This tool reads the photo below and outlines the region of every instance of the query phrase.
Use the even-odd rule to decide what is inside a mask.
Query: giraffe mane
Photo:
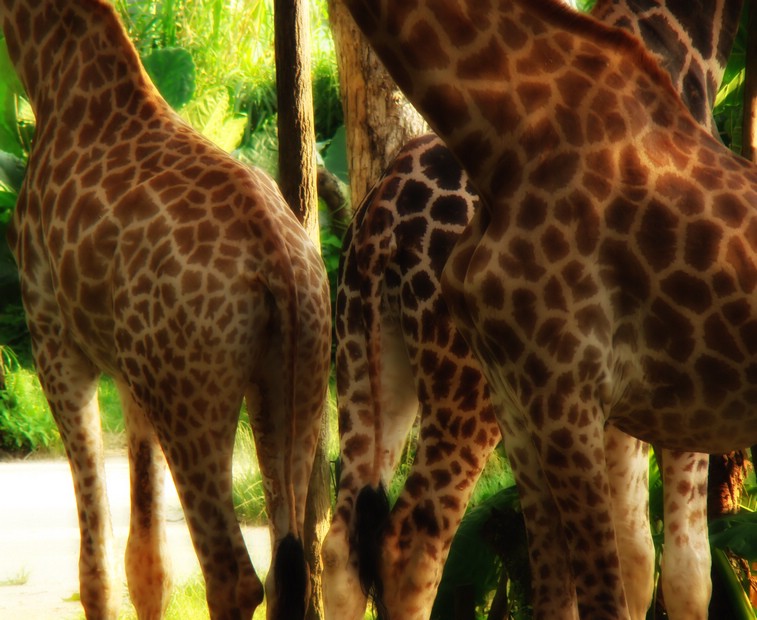
[[[527,5],[542,18],[556,26],[592,42],[604,49],[609,47],[630,57],[634,65],[643,70],[653,82],[663,87],[678,101],[679,96],[674,87],[670,76],[659,64],[639,39],[624,29],[607,25],[599,21],[590,14],[575,10],[564,4],[559,0],[514,0],[521,5]],[[681,103],[680,110],[686,110],[685,106]],[[596,0],[600,3],[607,0]]]

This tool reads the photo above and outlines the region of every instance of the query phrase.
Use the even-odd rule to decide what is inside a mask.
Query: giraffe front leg
[[[540,455],[527,428],[525,419],[516,412],[514,408],[499,406],[498,418],[506,451],[516,483],[527,535],[529,559],[532,583],[533,617],[538,620],[579,620],[575,586],[564,531],[557,506],[548,486]],[[498,400],[496,393],[492,393],[492,399]]]
[[[553,392],[546,392],[532,398],[530,409],[530,422],[539,421],[530,428],[538,448],[547,483],[560,515],[575,583],[580,617],[601,620],[625,620],[630,618],[626,597],[613,517],[612,497],[605,453],[604,415],[597,403],[582,398],[580,389],[568,392],[558,388]],[[570,417],[580,421],[580,425],[572,427],[564,415],[571,411]]]
[[[708,457],[703,454],[662,450],[661,467],[663,475],[664,515],[664,536],[665,544],[662,559],[661,578],[664,598],[668,616],[673,620],[685,619],[696,620],[707,618],[712,587],[711,582],[711,560],[707,519],[707,497]]]
[[[80,532],[79,578],[81,603],[88,619],[116,619],[121,596],[114,568],[112,523],[107,497],[102,438],[97,392],[98,372],[75,351],[71,351],[57,343],[46,342],[35,346],[35,358],[41,382],[60,433],[70,465],[76,499]]]
[[[605,429],[605,448],[612,501],[614,520],[624,586],[631,618],[641,620],[645,617],[652,598],[654,583],[654,546],[652,542],[649,521],[649,489],[648,480],[649,464],[648,445],[611,426]]]
[[[151,424],[147,419],[143,410],[136,403],[125,385],[118,384],[127,433],[131,488],[131,503],[130,528],[125,557],[125,565],[130,596],[140,620],[162,618],[169,601],[171,588],[170,559],[168,555],[165,527],[165,506],[164,497],[165,459]]]

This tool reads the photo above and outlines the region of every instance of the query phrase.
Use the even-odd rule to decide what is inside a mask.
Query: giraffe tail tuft
[[[373,599],[378,618],[383,619],[388,617],[383,602],[383,584],[381,578],[381,553],[383,537],[389,518],[390,508],[388,496],[384,486],[382,482],[376,488],[369,486],[363,487],[358,495],[355,506],[356,520],[356,531],[355,531],[359,570],[359,578],[364,594]]]
[[[287,620],[304,619],[306,610],[306,599],[308,587],[308,571],[302,542],[292,534],[288,534],[279,544],[274,561],[274,573],[276,592],[275,620]]]

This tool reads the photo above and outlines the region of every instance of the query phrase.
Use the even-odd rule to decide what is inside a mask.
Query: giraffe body
[[[673,163],[669,147],[680,139],[711,153],[710,161],[726,161],[739,188],[752,183],[753,173],[697,127],[650,58],[641,61],[641,72],[646,74],[631,96],[624,93],[630,71],[645,54],[634,40],[580,17],[570,16],[549,2],[531,6],[503,2],[463,7],[453,2],[428,8],[424,3],[409,10],[374,2],[369,9],[351,1],[352,11],[405,91],[460,157],[490,207],[477,214],[457,247],[445,273],[452,310],[483,362],[497,400],[505,405],[501,418],[513,466],[530,473],[532,497],[543,496],[523,511],[530,522],[546,524],[542,540],[531,540],[533,564],[566,576],[563,585],[538,593],[537,617],[573,617],[579,610],[588,617],[626,617],[635,611],[622,590],[617,549],[604,556],[590,553],[595,539],[604,550],[622,543],[609,517],[612,472],[597,470],[610,457],[615,431],[603,431],[605,414],[611,418],[624,393],[618,388],[615,402],[602,399],[603,376],[611,376],[603,360],[614,357],[615,316],[604,321],[605,341],[596,340],[604,324],[596,320],[608,306],[623,309],[623,275],[654,281],[656,274],[622,259],[625,255],[617,246],[621,259],[615,266],[615,299],[608,300],[598,284],[612,289],[591,266],[604,232],[600,226],[606,210],[594,205],[619,197],[611,182],[619,169],[650,174],[650,155],[656,155],[655,167],[684,161],[691,150],[683,148]],[[631,176],[620,184],[637,192],[616,203],[616,214],[638,222],[639,202],[651,213],[647,179]],[[646,160],[624,160],[618,133],[629,132],[626,155],[637,147],[636,137],[655,125],[667,136],[663,144],[646,144]],[[641,436],[675,448],[714,448],[712,431],[699,443],[654,429]],[[582,502],[598,509],[599,531],[577,539]],[[577,391],[579,403],[599,399],[605,410],[588,413],[577,405],[560,409],[565,394]],[[565,564],[541,565],[533,553],[548,547],[562,549]],[[650,115],[635,100],[648,105],[657,89],[667,92]],[[670,229],[664,239],[648,240],[645,248],[670,246]],[[525,395],[546,406],[535,414],[523,401]],[[586,384],[561,385],[569,374],[586,377]],[[600,42],[623,58],[622,62],[599,53]],[[574,355],[595,346],[600,351],[594,360]],[[608,578],[604,584],[592,577],[596,561]],[[694,455],[683,471],[700,467],[703,462]],[[725,431],[732,442],[743,443],[732,428]],[[548,526],[558,512],[563,514],[562,525]],[[646,234],[665,229],[648,221]],[[746,191],[740,203],[753,204],[754,196]],[[454,80],[442,78],[451,66],[457,73]],[[688,483],[684,495],[702,492]],[[547,377],[557,383],[545,387],[537,382]],[[713,398],[699,400],[704,404],[719,409]],[[668,195],[687,186],[670,184]],[[595,85],[599,74],[607,81],[601,88]],[[706,244],[701,237],[688,254]],[[675,117],[677,131],[669,128],[670,115]],[[635,349],[624,361],[641,357]],[[593,158],[585,143],[596,144]],[[698,197],[684,194],[681,204]],[[576,321],[565,311],[581,312]],[[556,357],[560,373],[549,365]],[[577,608],[570,593],[578,590]],[[536,230],[537,243],[527,238]],[[712,165],[708,174],[720,177]]]
[[[213,618],[251,617],[264,592],[249,559],[231,502],[231,456],[241,402],[246,397],[265,487],[275,562],[289,563],[294,573],[279,593],[272,568],[267,583],[269,619],[304,614],[306,569],[301,543],[306,492],[325,393],[329,360],[328,291],[322,261],[273,183],[263,172],[240,165],[183,123],[152,87],[110,4],[100,1],[45,0],[34,5],[6,0],[0,9],[9,49],[37,115],[37,132],[8,240],[17,259],[37,369],[71,462],[82,533],[80,576],[82,602],[88,617],[115,617],[119,594],[112,570],[110,520],[105,489],[96,387],[101,371],[113,375],[121,395],[127,429],[132,485],[132,510],[126,562],[129,589],[140,618],[160,618],[167,602],[170,578],[165,552],[162,492],[163,452],[174,479],[206,582],[209,608]]]
[[[465,175],[439,138],[430,133],[406,144],[358,211],[345,237],[337,305],[337,386],[340,406],[341,462],[340,488],[333,522],[323,548],[325,609],[328,618],[363,618],[370,583],[361,587],[360,574],[364,561],[378,563],[376,601],[391,618],[429,618],[448,549],[483,465],[499,438],[499,429],[477,359],[460,339],[439,292],[442,267],[454,243],[480,202]],[[690,566],[686,574],[671,567],[661,576],[670,618],[706,618],[710,591],[709,558],[705,516],[707,460],[699,455],[663,452],[666,505],[664,566]],[[634,584],[635,617],[644,617],[651,597],[654,553],[649,536],[648,510],[647,449],[623,433],[614,433],[608,453],[608,470],[613,477],[613,510],[622,533],[623,558],[628,558],[626,581]],[[379,558],[360,556],[358,497],[364,484],[374,489],[391,481],[410,428],[419,410],[421,419],[418,448],[407,483],[391,512],[381,522]],[[370,332],[380,333],[380,345],[373,350]],[[378,375],[380,386],[370,386],[370,378]],[[381,358],[376,368],[369,364],[372,356]],[[366,284],[382,286],[367,292]],[[382,328],[369,327],[378,318]]]
[[[437,137],[427,134],[406,144],[356,213],[344,241],[336,310],[337,360],[341,456],[340,488],[332,525],[324,545],[324,591],[327,616],[334,619],[363,618],[367,598],[362,594],[359,572],[376,563],[379,574],[371,575],[362,587],[379,586],[378,601],[392,618],[428,618],[450,544],[480,473],[500,434],[484,381],[476,361],[452,323],[441,296],[440,273],[455,242],[479,202],[464,172]],[[366,484],[375,491],[389,484],[419,410],[421,418],[417,451],[405,485],[389,516],[387,503],[380,532],[366,532],[363,537],[378,539],[377,557],[359,557],[364,541],[355,541],[360,524],[360,492]],[[375,518],[376,506],[370,506],[370,517]]]

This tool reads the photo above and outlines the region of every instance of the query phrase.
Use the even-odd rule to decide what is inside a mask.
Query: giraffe
[[[302,542],[305,499],[329,373],[330,343],[329,296],[323,261],[270,178],[261,171],[241,165],[190,128],[167,105],[150,82],[112,6],[105,0],[2,0],[0,13],[10,56],[27,91],[37,119],[36,135],[8,239],[17,261],[37,372],[61,434],[72,471],[81,531],[79,570],[82,604],[88,618],[115,618],[120,596],[113,572],[111,523],[106,494],[96,388],[101,371],[114,376],[122,401],[127,431],[131,482],[131,515],[125,562],[129,591],[140,618],[161,618],[169,595],[170,577],[165,546],[162,476],[166,462],[172,474],[206,583],[211,618],[250,618],[266,592],[269,618],[303,618],[308,585]],[[247,401],[264,485],[274,561],[264,588],[252,566],[233,509],[231,495],[231,456],[242,398]]]
[[[360,486],[390,479],[409,426],[421,401],[423,429],[418,454],[410,474],[413,493],[405,490],[391,516],[387,548],[396,550],[391,567],[384,566],[386,588],[396,594],[386,608],[394,617],[428,616],[446,553],[475,479],[493,444],[464,439],[458,429],[466,423],[468,435],[483,440],[497,435],[487,395],[481,395],[480,374],[466,347],[449,336],[447,310],[437,293],[442,267],[454,241],[474,211],[478,200],[464,175],[438,138],[426,135],[403,148],[368,198],[361,205],[346,237],[337,314],[338,355],[337,362],[343,433],[342,483],[325,557],[329,568],[325,581],[327,609],[335,618],[362,617],[366,598],[356,586],[365,564],[378,561],[367,557],[348,559],[349,536],[354,540],[360,521],[353,511],[367,500]],[[740,2],[681,7],[662,6],[656,2],[637,3],[599,2],[592,13],[607,23],[633,30],[653,49],[696,118],[717,134],[710,111],[738,24]],[[706,483],[706,462],[692,454],[667,454],[664,471],[670,490],[686,484],[692,496],[683,502],[676,492],[667,493],[667,545],[663,565],[690,566],[694,579],[677,579],[679,572],[668,568],[662,578],[671,617],[706,617],[709,594],[709,554],[705,515],[705,497],[699,493]],[[365,372],[368,344],[359,316],[366,310],[367,333],[377,330],[376,319],[380,314],[382,347],[391,351],[391,362]],[[450,395],[431,396],[451,383],[466,383],[457,389],[458,398],[464,393],[463,412],[452,424],[440,422],[437,410]],[[440,445],[444,439],[447,452],[445,464],[458,474],[444,486],[426,463],[426,444]],[[441,525],[421,528],[410,517],[426,501],[436,503],[430,515],[444,513]],[[393,389],[381,404],[365,395],[380,392],[367,381],[392,366],[391,378],[380,383]],[[638,479],[646,475],[646,453],[632,444],[623,449],[616,441],[615,451],[635,455]],[[619,506],[625,512],[646,502],[646,484]],[[370,406],[378,407],[372,423],[382,425],[366,432],[359,421],[372,419]],[[702,23],[719,25],[708,40],[702,38]],[[689,528],[687,545],[671,529]],[[381,474],[365,459],[383,458]],[[449,381],[454,372],[476,381]],[[357,531],[358,536],[374,541],[376,533]],[[638,613],[644,612],[648,598],[640,597]],[[622,460],[625,476],[633,474],[632,466]],[[690,511],[674,519],[676,505]],[[368,575],[361,587],[367,591],[374,576]],[[468,452],[458,460],[452,448]],[[375,514],[376,503],[369,505],[368,514]],[[384,458],[372,454],[383,447]],[[639,524],[647,517],[634,513]],[[429,325],[420,337],[421,325]]]
[[[568,267],[562,275],[570,284],[574,295],[582,292],[589,297],[593,280],[585,276],[583,263],[576,261],[576,255],[581,256],[581,250],[555,256],[547,253],[553,241],[566,245],[565,239],[555,235],[559,230],[554,225],[554,214],[549,222],[553,227],[541,242],[541,248],[536,249],[527,241],[499,252],[494,242],[482,252],[476,245],[483,234],[491,232],[500,240],[507,235],[511,214],[509,196],[524,196],[553,172],[560,172],[560,165],[569,167],[568,160],[551,161],[549,149],[565,148],[566,143],[572,148],[571,156],[579,155],[585,142],[613,141],[615,136],[609,134],[615,130],[629,131],[626,119],[618,111],[638,113],[643,107],[630,105],[631,99],[622,100],[627,109],[614,106],[607,110],[607,120],[598,113],[592,117],[587,102],[593,101],[601,112],[606,101],[597,95],[607,96],[607,87],[601,89],[584,76],[579,80],[564,56],[576,57],[583,62],[581,70],[589,72],[589,79],[597,76],[589,71],[592,65],[598,74],[612,75],[611,88],[626,84],[626,74],[618,74],[616,67],[629,68],[629,59],[642,58],[641,69],[632,66],[633,71],[647,74],[643,93],[648,94],[649,76],[660,83],[652,85],[652,90],[662,90],[673,103],[679,117],[687,120],[687,129],[709,148],[728,161],[740,161],[731,155],[722,153],[722,148],[702,136],[681,104],[671,87],[669,76],[663,76],[634,39],[621,35],[586,18],[572,18],[548,2],[541,2],[535,7],[522,7],[516,2],[481,3],[475,7],[462,8],[453,3],[436,3],[433,8],[435,16],[430,18],[431,9],[425,4],[407,9],[375,1],[364,7],[357,0],[348,3],[361,26],[372,39],[391,72],[436,129],[440,131],[469,170],[479,189],[483,188],[486,202],[493,206],[476,216],[445,271],[446,286],[451,292],[452,309],[457,318],[462,318],[462,328],[466,329],[465,320],[477,327],[480,335],[468,325],[467,332],[484,363],[484,367],[495,389],[494,398],[509,405],[500,409],[510,457],[521,464],[521,481],[535,501],[528,502],[524,509],[531,522],[545,527],[541,537],[531,541],[531,553],[536,572],[540,569],[547,573],[553,571],[560,578],[566,577],[562,589],[540,592],[541,606],[536,609],[540,617],[572,617],[576,610],[569,593],[578,588],[580,610],[590,617],[627,617],[624,597],[597,596],[608,584],[608,579],[603,583],[592,569],[596,565],[585,536],[582,542],[571,538],[572,547],[588,556],[572,563],[577,569],[575,587],[568,565],[548,565],[544,560],[544,546],[562,545],[563,528],[554,522],[557,507],[572,513],[573,522],[564,530],[570,534],[581,516],[576,503],[578,495],[572,488],[573,496],[556,505],[544,490],[548,480],[559,489],[585,482],[588,477],[580,469],[591,463],[593,479],[602,482],[598,493],[590,492],[590,488],[580,488],[593,504],[599,495],[604,502],[609,502],[607,472],[597,473],[595,464],[599,455],[604,463],[606,436],[614,432],[612,425],[605,432],[603,416],[599,415],[593,434],[575,433],[571,425],[584,424],[586,414],[577,407],[567,412],[558,420],[563,426],[557,434],[548,435],[540,426],[545,423],[544,413],[539,417],[522,414],[523,404],[515,402],[520,414],[516,415],[510,411],[517,395],[525,394],[532,399],[536,390],[531,378],[537,370],[542,372],[539,379],[554,375],[543,359],[537,368],[518,368],[517,360],[508,359],[510,340],[515,338],[511,324],[523,329],[522,322],[528,323],[530,315],[540,308],[535,300],[544,299],[544,306],[555,300],[547,295],[551,290],[546,286],[526,305],[519,299],[509,299],[505,293],[511,288],[509,267],[518,274],[520,286],[534,276],[531,265],[547,270],[546,264],[569,255],[573,262],[564,261]],[[540,332],[530,329],[528,338],[538,337],[536,343],[530,342],[520,332],[515,343],[520,365],[529,358],[519,352],[522,345],[530,354],[541,347],[547,355],[565,356],[574,352],[572,342],[551,342],[570,321],[558,322],[551,315]],[[583,178],[576,173],[561,181],[574,181],[577,186],[599,182],[601,176],[614,170],[606,165],[598,170],[592,170],[602,159],[586,159],[590,165],[580,169],[585,172]],[[647,434],[637,431],[645,439],[660,438],[663,444],[678,448],[711,448],[712,444],[683,440],[675,433]],[[512,218],[521,218],[520,226],[528,225],[531,208],[542,214],[550,202],[543,194],[541,203],[526,202],[518,211],[512,207]],[[612,573],[609,589],[622,590],[616,552],[613,558],[601,558],[600,570]],[[611,49],[625,59],[625,63],[611,63],[606,52],[599,55],[596,66],[590,62],[598,48],[597,43],[604,45],[609,42]],[[577,442],[594,442],[593,451],[571,462],[563,452],[570,453]],[[590,141],[581,119],[572,109],[584,102],[582,113],[599,124]],[[599,370],[586,360],[572,371],[579,377],[594,371],[596,379],[604,369],[597,362],[601,357],[598,353],[595,362]],[[588,313],[573,321],[574,328],[592,334],[594,314]],[[560,224],[565,225],[564,219],[585,206],[581,204],[574,206],[563,201]],[[527,184],[519,181],[529,169],[517,157],[525,157],[535,171]],[[542,138],[548,138],[545,145],[547,165],[539,161],[537,149]],[[548,479],[541,469],[540,456],[553,459]],[[688,89],[697,76],[688,71],[678,75]],[[598,516],[605,530],[614,528],[608,511]],[[753,173],[741,163],[734,164],[749,182]],[[559,400],[549,400],[544,394],[536,403],[546,402],[553,408],[561,404]],[[559,184],[546,189],[569,195],[570,187],[563,188]],[[501,366],[506,366],[510,372],[506,379],[497,376],[496,371]],[[604,182],[605,200],[613,188],[608,181],[613,175],[608,175]],[[616,531],[609,536],[596,539],[614,546]],[[584,33],[587,29],[597,38],[587,45]],[[560,30],[557,47],[546,40]],[[571,365],[566,359],[558,359],[561,371]],[[678,536],[684,545],[690,532],[678,532]],[[510,308],[522,308],[521,315],[509,315]],[[488,280],[480,279],[485,266],[489,267]],[[707,93],[711,93],[715,83],[707,79]],[[537,214],[536,225],[542,225],[546,219]],[[465,289],[454,291],[455,276],[460,289],[464,281]],[[698,493],[687,482],[684,491]],[[569,470],[571,464],[579,469],[579,476]],[[473,273],[478,275],[473,287],[469,282]],[[714,419],[700,409],[696,415]],[[640,121],[633,129],[638,132],[644,128]],[[515,175],[507,173],[509,165],[514,165]],[[576,239],[575,244],[587,240],[585,235]],[[539,252],[543,253],[542,264],[536,261]],[[530,480],[522,480],[526,470],[531,476]],[[557,442],[557,446],[545,446],[548,441]],[[647,267],[646,276],[654,276],[651,269]],[[557,122],[559,129],[550,126],[550,121]],[[626,202],[626,210],[632,209],[632,202]],[[585,388],[584,397],[593,395]],[[596,99],[585,97],[588,93],[595,95]],[[611,96],[610,103],[621,101]],[[516,442],[506,436],[515,434]],[[504,315],[509,317],[509,322],[501,320]],[[655,124],[664,125],[659,117]],[[552,71],[558,75],[543,75]],[[742,443],[745,438],[738,438],[737,443]],[[611,156],[609,150],[602,155]],[[634,200],[644,198],[643,193]],[[593,587],[595,592],[586,595]],[[528,74],[522,78],[519,72]],[[536,454],[537,449],[545,454]]]
[[[362,580],[362,591],[369,591],[375,578],[377,591],[386,589],[384,611],[401,618],[428,616],[450,543],[472,487],[494,443],[466,440],[458,429],[466,424],[468,437],[491,438],[498,434],[487,395],[481,394],[480,373],[465,344],[454,341],[446,307],[438,296],[440,273],[453,242],[472,215],[478,201],[465,176],[438,138],[425,136],[404,146],[370,196],[361,205],[346,237],[337,309],[338,379],[343,435],[342,466],[343,476],[334,521],[324,557],[328,559],[325,580],[328,612],[335,618],[362,617],[367,598],[355,584]],[[738,24],[740,2],[681,7],[662,6],[657,2],[631,3],[601,1],[594,7],[593,16],[634,31],[655,53],[696,118],[718,135],[710,111]],[[668,480],[665,567],[688,566],[691,578],[679,579],[680,571],[669,568],[663,572],[663,587],[670,617],[706,617],[709,597],[709,557],[705,513],[706,462],[692,454],[666,454],[664,475]],[[350,542],[361,553],[355,536],[375,540],[375,532],[362,532],[356,507],[367,504],[363,485],[389,480],[420,400],[423,428],[418,453],[410,473],[412,494],[406,487],[390,517],[385,553],[395,552],[391,563],[384,562],[385,580],[366,573],[364,565],[378,562],[378,558],[349,557]],[[366,373],[368,343],[359,317],[367,304],[366,332],[377,331],[376,316],[382,321],[381,337],[393,359]],[[446,464],[458,474],[444,485],[426,462],[427,443],[433,443],[435,452],[445,439]],[[633,444],[618,446],[619,437],[613,450],[636,457],[632,465],[622,457],[623,475],[645,480],[646,452]],[[450,395],[431,396],[451,383],[461,384],[456,395],[466,395],[462,406],[453,404],[453,410],[463,411],[452,424],[440,422],[438,411]],[[635,496],[619,498],[617,511],[634,515],[635,523],[645,523],[646,484],[640,485]],[[391,379],[379,382],[393,390],[382,404],[364,395],[380,391],[366,382],[393,364]],[[440,525],[422,528],[414,523],[415,511],[426,502],[435,503],[430,515],[445,513]],[[649,581],[649,540],[636,542],[647,558],[641,580]],[[381,475],[369,461],[380,448],[385,449]],[[374,415],[375,432],[360,427],[360,420],[372,420],[370,406],[378,407]],[[702,23],[720,26],[703,39]],[[675,491],[683,483],[692,497],[682,499]],[[636,610],[643,615],[648,599],[641,595]],[[689,512],[676,517],[676,505]],[[467,451],[458,461],[454,449]],[[375,497],[367,512],[376,513]],[[429,325],[421,338],[419,326]],[[397,371],[397,351],[402,365]],[[644,513],[632,512],[639,505]]]
[[[407,143],[360,206],[344,238],[336,305],[336,359],[341,468],[339,490],[332,523],[322,549],[324,601],[327,617],[342,620],[363,619],[367,600],[364,592],[376,583],[375,603],[393,618],[428,618],[446,557],[471,493],[489,455],[500,439],[500,432],[478,364],[452,323],[440,294],[439,275],[452,246],[477,207],[478,199],[461,168],[436,136],[428,134]],[[421,422],[417,451],[406,483],[393,508],[386,533],[379,532],[390,513],[385,488],[393,474],[420,406]],[[391,562],[378,558],[389,545],[400,552]],[[390,577],[382,580],[377,573],[379,562]],[[365,541],[376,546],[367,557]],[[374,528],[363,529],[369,519],[375,519]]]

